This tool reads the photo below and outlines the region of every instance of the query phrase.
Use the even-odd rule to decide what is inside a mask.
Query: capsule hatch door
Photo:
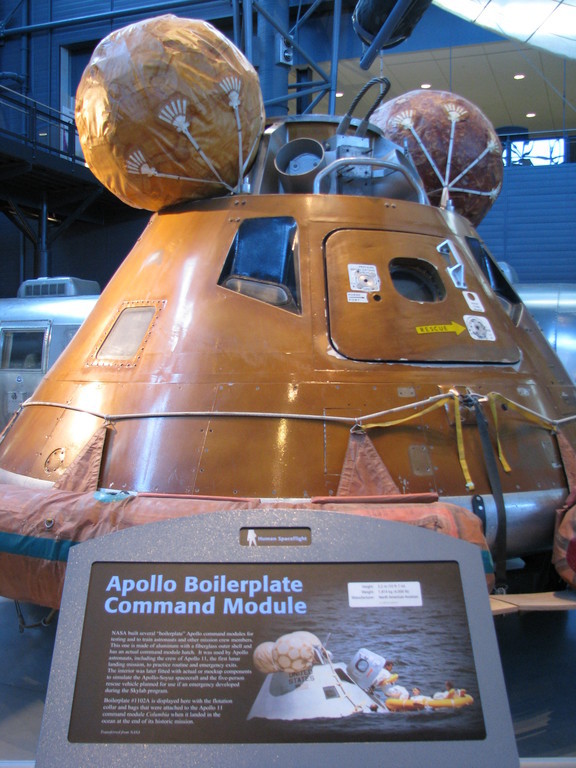
[[[325,241],[325,257],[328,298],[329,331],[332,344],[339,353],[350,359],[365,361],[399,361],[441,363],[516,363],[521,353],[512,338],[514,327],[496,296],[492,294],[478,269],[471,267],[471,257],[452,241],[421,234],[346,229],[333,232]]]

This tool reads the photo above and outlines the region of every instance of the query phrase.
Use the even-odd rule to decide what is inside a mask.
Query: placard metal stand
[[[480,552],[474,545],[404,524],[329,512],[261,510],[207,514],[138,527],[75,546],[70,555],[36,764],[40,768],[88,768],[113,764],[253,768],[254,764],[282,766],[325,764],[350,767],[350,763],[441,766],[446,764],[511,768],[519,764]]]

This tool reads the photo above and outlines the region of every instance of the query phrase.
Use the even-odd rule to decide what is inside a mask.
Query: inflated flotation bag
[[[464,694],[464,695],[438,699],[431,698],[426,702],[426,706],[435,709],[456,709],[468,706],[473,703],[474,699],[470,694]]]
[[[560,448],[564,467],[569,484],[570,492],[562,507],[556,510],[555,533],[553,546],[552,561],[559,576],[567,582],[572,588],[576,588],[576,454],[567,439],[562,433],[558,432],[558,444]]]
[[[87,490],[88,483],[79,490],[56,488],[28,488],[0,483],[0,596],[55,608],[59,608],[69,549],[81,542],[138,525],[206,513],[255,509],[272,509],[275,505],[255,499],[234,499],[191,497],[173,497],[160,494],[113,493]],[[305,505],[291,504],[279,501],[276,506],[287,509],[332,511],[406,523],[477,543],[484,554],[489,554],[487,543],[482,534],[480,520],[463,508],[444,503],[404,503],[399,499],[389,503],[314,503],[312,499]],[[87,469],[81,476],[82,480],[88,479],[90,473]],[[487,573],[489,587],[492,574]]]
[[[399,96],[380,106],[371,117],[371,121],[382,129],[385,136],[400,146],[406,145],[422,179],[431,203],[445,207],[449,200],[456,210],[477,226],[484,217],[498,196],[502,185],[503,175],[502,147],[497,133],[489,120],[478,107],[466,99],[452,92],[415,90]]]
[[[208,197],[232,192],[241,181],[253,159],[264,127],[264,110],[258,75],[246,58],[226,37],[207,22],[167,14],[135,23],[113,32],[98,44],[81,78],[76,97],[76,124],[87,165],[104,186],[128,205],[155,211],[184,200]]]
[[[576,588],[576,506],[573,506],[563,514],[559,520],[556,528],[553,551],[553,563],[558,573],[572,588]]]
[[[388,710],[392,712],[407,711],[421,711],[426,707],[426,703],[422,701],[410,699],[389,698],[385,700],[385,705]]]
[[[458,709],[472,704],[474,700],[470,694],[465,694],[460,696],[456,696],[448,698],[436,699],[430,697],[414,699],[404,699],[392,698],[386,699],[385,704],[388,710],[393,712],[406,711],[420,711],[424,709]]]

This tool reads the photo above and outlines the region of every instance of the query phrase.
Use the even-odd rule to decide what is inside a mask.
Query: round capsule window
[[[440,277],[434,265],[421,259],[413,258],[393,258],[388,265],[393,285],[397,292],[408,300],[419,302],[439,302],[445,298],[446,292]]]

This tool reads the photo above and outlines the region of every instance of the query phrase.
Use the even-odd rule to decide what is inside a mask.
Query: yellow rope
[[[448,394],[422,410],[401,418],[385,422],[360,423],[360,425],[363,429],[382,428],[399,425],[420,417],[427,414],[440,407],[443,407],[453,399],[453,394]]]
[[[498,418],[496,404],[496,398],[492,397],[492,392],[488,397],[488,401],[495,427],[497,447],[499,460],[505,472],[510,472],[511,470],[510,466],[507,461],[502,448],[501,443],[498,424]]]
[[[475,486],[472,480],[465,455],[464,443],[460,413],[459,396],[457,392],[451,391],[449,394],[420,411],[401,418],[385,422],[361,423],[361,428],[366,430],[376,428],[385,428],[402,424],[425,415],[438,408],[446,406],[452,401],[454,404],[454,416],[458,457],[465,481],[467,490],[473,490]]]
[[[555,422],[507,398],[501,394],[496,392],[490,392],[487,396],[487,398],[495,425],[498,454],[503,470],[510,473],[511,469],[504,455],[500,439],[498,424],[497,405],[501,404],[521,415],[529,421],[553,433],[557,432],[557,426]]]
[[[454,417],[456,433],[457,445],[459,460],[466,484],[467,490],[474,490],[474,484],[471,477],[465,455],[464,443],[463,439],[462,424],[460,416],[460,400],[457,392],[453,392],[454,410]]]
[[[496,392],[490,392],[487,396],[488,400],[495,403],[501,403],[525,417],[528,420],[552,432],[556,432],[558,423],[566,420],[554,420],[550,419],[507,398],[501,394]],[[571,417],[567,420],[571,420],[575,417]]]
[[[104,426],[114,428],[118,421],[146,418],[191,417],[213,418],[220,417],[277,418],[312,420],[353,424],[352,429],[368,430],[378,428],[384,428],[404,424],[454,402],[454,418],[458,456],[468,491],[475,487],[470,474],[465,454],[462,424],[460,416],[460,396],[457,390],[452,390],[447,395],[435,396],[419,402],[385,410],[379,413],[357,417],[330,416],[324,414],[274,413],[250,412],[224,412],[204,411],[115,414],[102,414],[67,404],[29,400],[24,402],[0,435],[0,440],[7,434],[17,415],[23,408],[34,406],[50,406],[84,413],[103,419]],[[563,424],[576,420],[576,414],[559,420],[553,420],[509,399],[498,392],[491,392],[487,395],[480,395],[470,392],[472,397],[488,402],[495,427],[499,460],[505,472],[510,472],[511,468],[504,454],[500,439],[497,406],[504,405],[532,423],[553,433]],[[411,414],[387,421],[371,421],[364,423],[363,419],[383,417],[387,414],[398,413],[408,409],[412,410]]]

